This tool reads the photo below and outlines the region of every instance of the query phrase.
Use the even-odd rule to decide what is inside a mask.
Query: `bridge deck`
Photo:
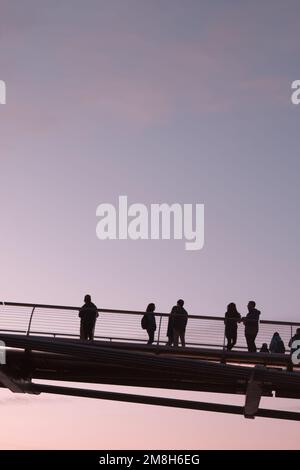
[[[0,367],[0,385],[9,388],[14,392],[39,393],[56,393],[150,404],[160,404],[164,406],[181,406],[185,408],[244,414],[248,417],[261,416],[300,420],[300,413],[274,410],[259,410],[260,396],[300,399],[300,370],[292,365],[289,352],[282,354],[248,353],[245,348],[242,334],[236,348],[228,353],[219,337],[224,335],[224,321],[219,317],[190,316],[188,323],[191,333],[187,332],[187,348],[166,346],[163,331],[168,314],[157,314],[158,329],[154,345],[147,345],[144,331],[140,327],[141,312],[101,311],[97,337],[90,343],[78,339],[78,309],[74,307],[40,306],[29,304],[7,304],[2,306],[6,315],[0,315],[0,340],[6,344],[6,364]],[[36,383],[36,380],[117,385],[228,394],[241,394],[246,396],[245,408],[224,405],[168,399],[157,397],[129,396],[125,394],[96,391]],[[287,343],[299,324],[295,323],[265,321],[260,324],[260,341],[267,338],[276,328]],[[113,330],[117,319],[122,322],[123,336]],[[105,324],[109,318],[112,322],[109,334],[102,336]],[[203,327],[203,321],[210,324],[208,336]],[[57,323],[54,329],[53,318]]]

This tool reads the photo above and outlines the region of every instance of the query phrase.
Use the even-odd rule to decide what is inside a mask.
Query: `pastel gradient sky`
[[[148,302],[154,300],[159,311],[168,311],[178,297],[183,297],[190,314],[222,315],[228,302],[234,300],[243,313],[250,297],[256,299],[264,319],[299,320],[300,235],[299,214],[299,132],[300,108],[291,104],[291,82],[299,78],[299,25],[300,5],[298,0],[107,0],[0,0],[0,78],[7,82],[7,106],[0,106],[1,300],[80,305],[84,293],[90,292],[99,307],[143,310]],[[299,448],[299,425],[294,423],[245,419],[225,415],[58,397],[17,397],[5,391],[0,392],[1,419],[0,448]],[[128,195],[129,202],[156,203],[205,203],[205,248],[198,252],[186,252],[182,241],[98,241],[95,234],[97,205],[102,202],[116,203],[120,194]],[[167,392],[169,396],[182,396],[194,398],[196,394]],[[300,405],[292,401],[284,404],[291,410]],[[231,401],[242,404],[244,398],[236,397]],[[263,399],[263,405],[275,405]],[[203,400],[215,398],[204,394]]]

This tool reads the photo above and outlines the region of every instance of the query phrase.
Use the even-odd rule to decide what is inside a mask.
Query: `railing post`
[[[160,342],[159,344],[160,340],[161,325],[162,319],[162,312],[160,315],[159,325],[158,334],[157,342],[157,346],[159,346]]]
[[[30,334],[30,330],[33,316],[33,315],[36,307],[34,306],[32,310],[30,318],[27,332],[27,336],[31,335]]]
[[[223,343],[223,348],[222,352],[223,351],[220,362],[223,364],[226,364],[226,360],[225,353],[226,349],[225,348],[225,343],[226,337],[225,335],[226,323],[224,328]]]
[[[223,351],[225,351],[225,344],[226,338],[225,334],[226,328],[226,323],[224,324],[224,328],[223,343]]]

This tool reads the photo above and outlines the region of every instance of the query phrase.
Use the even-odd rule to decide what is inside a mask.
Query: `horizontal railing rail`
[[[49,336],[55,338],[79,338],[79,327],[80,321],[78,314],[80,307],[72,306],[11,302],[1,301],[0,306],[0,332],[19,334]],[[99,316],[96,323],[95,339],[107,341],[119,341],[144,343],[148,341],[147,332],[141,328],[140,320],[146,311],[127,310],[98,308]],[[224,329],[225,331],[224,316],[215,316],[189,314],[186,335],[186,346],[221,348],[225,346]],[[300,326],[300,322],[289,321],[267,320],[262,319],[259,323],[259,331],[256,342],[259,350],[263,342],[269,344],[274,332],[278,331],[284,342],[287,350],[289,341]],[[157,327],[154,345],[164,345],[168,342],[166,336],[169,314],[164,312],[155,312]],[[235,349],[246,350],[246,343],[243,330],[243,322],[239,322],[238,327],[238,339]]]
[[[8,302],[0,301],[0,305],[7,306],[25,307],[47,309],[64,310],[79,311],[81,307],[71,306],[64,306],[53,304],[40,304],[28,303],[12,302]],[[139,315],[144,315],[146,311],[127,310],[115,309],[111,309],[97,308],[98,312],[111,313]],[[300,326],[300,322],[290,321],[266,320],[263,319],[258,322],[264,324],[285,325]],[[202,319],[222,321],[224,322],[224,317],[220,316],[197,315],[193,314],[189,314],[189,318]],[[164,316],[169,317],[170,313],[158,312],[154,312],[156,317]]]

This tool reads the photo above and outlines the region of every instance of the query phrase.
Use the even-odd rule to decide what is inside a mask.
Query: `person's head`
[[[267,343],[263,343],[262,345],[262,349],[261,347],[262,351],[267,351],[268,350],[268,346]]]
[[[278,332],[275,332],[273,336],[275,338],[280,338],[280,336]]]
[[[149,303],[146,310],[148,312],[154,312],[155,310],[155,304],[153,303]]]
[[[300,335],[300,328],[297,328],[296,333],[298,335]]]
[[[248,302],[248,310],[250,311],[254,309],[256,305],[255,301],[252,300]]]
[[[233,313],[237,312],[236,304],[232,302],[228,304],[227,308],[227,312],[229,313]]]
[[[184,300],[180,299],[177,301],[177,305],[181,307],[183,307],[184,303]]]
[[[91,296],[88,294],[86,294],[84,298],[84,302],[86,303],[90,303],[91,301]]]

